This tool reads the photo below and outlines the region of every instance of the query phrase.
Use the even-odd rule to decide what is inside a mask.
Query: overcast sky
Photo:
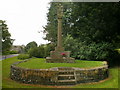
[[[15,45],[25,45],[30,42],[32,41],[36,41],[38,44],[38,45],[47,43],[47,41],[43,40],[44,35],[45,36],[41,31],[43,31],[42,25],[43,26],[45,26],[47,23],[47,14],[49,6],[49,4],[50,0],[0,0],[0,20],[5,20],[7,25],[9,29],[8,29],[11,34],[11,38],[16,40],[12,43]],[[40,30],[40,33],[37,32],[39,32]]]

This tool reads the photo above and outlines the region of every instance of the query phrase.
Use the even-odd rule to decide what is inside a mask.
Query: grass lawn
[[[118,88],[118,67],[109,69],[110,74],[109,78],[103,81],[97,82],[99,83],[94,83],[80,84],[73,86],[53,86],[37,85],[30,85],[21,83],[14,81],[9,78],[10,69],[10,65],[18,61],[22,61],[20,60],[19,60],[15,57],[11,57],[13,58],[9,58],[5,60],[1,61],[0,60],[0,64],[2,61],[2,88]],[[41,62],[45,61],[43,59],[39,60],[40,59],[34,59],[34,61],[38,61],[37,60],[40,62],[41,60]],[[37,66],[33,68],[37,68],[40,67],[36,65],[38,64],[34,65],[34,63],[31,65]],[[83,66],[79,65],[82,67],[85,65],[86,66],[90,64],[84,64]],[[43,66],[47,66],[45,67],[48,68],[50,67],[46,67],[48,66],[44,64]],[[93,63],[93,65],[95,64],[97,63]],[[85,62],[83,61],[82,61],[83,63]],[[77,62],[79,62],[78,60]],[[40,65],[42,65],[41,63]]]
[[[55,67],[74,67],[85,68],[89,68],[101,66],[103,65],[103,62],[101,61],[90,61],[76,60],[76,63],[45,63],[45,59],[41,58],[34,58],[30,60],[29,61],[18,64],[17,66],[25,68],[38,69],[45,69]]]

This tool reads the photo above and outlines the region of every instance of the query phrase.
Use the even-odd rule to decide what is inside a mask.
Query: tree
[[[31,41],[33,42],[28,43],[25,48],[25,52],[27,52],[28,53],[31,48],[36,48],[37,47],[37,43],[35,41]]]
[[[51,43],[56,43],[57,39],[57,15],[56,17],[57,14],[56,9],[57,11],[56,4],[57,3],[51,3],[51,7],[49,9],[50,12],[48,12],[47,17],[48,17],[48,21],[46,27],[45,25],[44,30],[45,28],[44,33],[46,33],[46,37],[43,39],[53,42]]]
[[[120,41],[120,39],[119,35],[120,37],[119,24],[119,20],[120,18],[118,17],[120,14],[119,15],[120,9],[119,11],[120,6],[119,8],[119,3],[75,3],[73,10],[71,13],[70,23],[72,23],[70,33],[71,31],[72,36],[75,38],[79,37],[80,42],[81,41],[85,41],[89,43],[92,41],[93,42],[99,42],[103,41],[106,42],[113,43],[113,41],[118,42],[119,39]]]
[[[2,52],[3,54],[7,54],[7,51],[9,51],[12,45],[14,40],[10,38],[11,36],[11,35],[8,30],[7,23],[6,25],[5,21],[0,20],[0,34],[2,34],[1,40],[2,44]]]
[[[66,38],[67,34],[73,35],[71,36],[74,38],[76,38],[80,40],[81,41],[85,41],[89,42],[93,41],[94,42],[98,42],[102,41],[109,42],[111,43],[115,41],[116,42],[120,39],[119,22],[119,15],[120,9],[119,3],[115,2],[117,3],[78,3],[74,2],[76,3],[62,3],[63,7],[64,5],[64,9],[63,24],[63,34]],[[56,7],[56,3],[51,3],[51,7],[50,8],[47,16],[48,18],[48,22],[45,28],[44,32],[46,32],[46,39],[52,42],[56,42],[57,30],[57,22]]]
[[[51,44],[43,44],[38,47],[31,48],[29,51],[30,56],[33,57],[44,58],[50,55],[50,51],[52,51],[54,46]]]

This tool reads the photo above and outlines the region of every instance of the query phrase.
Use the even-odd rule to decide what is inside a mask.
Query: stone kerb
[[[83,68],[69,67],[56,67],[48,69],[31,69],[18,67],[15,65],[23,62],[25,62],[28,60],[24,61],[23,61],[15,63],[12,66],[11,64],[10,78],[13,80],[24,83],[31,84],[37,84],[52,85],[59,85],[58,78],[60,75],[60,71],[62,71],[66,73],[70,72],[68,71],[72,71],[74,72],[75,82],[74,84],[82,83],[93,82],[97,82],[101,80],[106,79],[108,76],[108,68],[107,64],[104,63],[104,65],[99,67],[91,68],[87,69]],[[62,84],[61,82],[60,84]],[[64,77],[63,78],[64,80]],[[69,82],[68,83],[69,85]]]

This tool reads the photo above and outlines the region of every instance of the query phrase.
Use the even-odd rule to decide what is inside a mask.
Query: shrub
[[[28,52],[31,57],[44,58],[50,55],[50,51],[53,51],[54,49],[54,45],[52,44],[46,44],[44,45],[45,44],[41,45],[38,47],[31,48]]]
[[[75,39],[69,35],[66,37],[62,39],[66,39],[64,41],[64,47],[66,51],[69,50],[67,51],[71,51],[71,57],[75,58],[76,59],[88,60],[107,61],[110,67],[111,66],[113,65],[114,67],[118,62],[118,61],[120,58],[120,49],[116,49],[116,52],[114,49],[117,47],[111,43],[107,42],[102,42],[104,41],[100,42],[95,43],[97,42],[85,42],[87,41],[82,42]]]
[[[36,48],[31,48],[28,52],[31,58],[32,57],[39,57],[40,52],[39,51],[38,47],[34,47]]]
[[[25,47],[24,49],[26,53],[28,53],[30,49],[37,47],[37,43],[35,41],[31,41],[33,42],[28,43]]]
[[[40,47],[31,48],[29,51],[30,56],[33,57],[41,58],[45,57],[45,52],[44,47],[38,46]]]
[[[17,58],[22,60],[30,58],[30,55],[28,54],[20,54],[20,56],[19,54]]]
[[[100,43],[91,43],[87,45],[83,44],[82,45],[80,48],[80,57],[81,59],[94,60],[105,60],[109,58],[110,58],[110,53],[111,53],[113,48],[111,44],[110,43],[102,42]]]
[[[9,51],[9,54],[18,54],[18,51]]]

